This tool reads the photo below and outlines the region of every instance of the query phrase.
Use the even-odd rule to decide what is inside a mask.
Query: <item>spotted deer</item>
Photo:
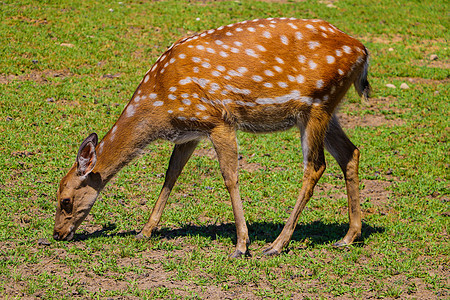
[[[166,173],[164,184],[149,219],[137,237],[148,238],[157,227],[170,193],[183,168],[201,139],[208,138],[215,148],[225,184],[230,195],[237,234],[237,243],[232,258],[248,254],[249,237],[238,185],[238,150],[236,138],[236,130],[257,133],[265,133],[290,129],[295,126],[300,129],[304,171],[301,189],[296,203],[280,235],[263,253],[276,256],[289,243],[300,214],[312,195],[314,187],[325,170],[324,146],[337,161],[344,173],[348,197],[349,230],[343,239],[334,245],[340,246],[351,244],[361,233],[358,167],[360,153],[343,131],[335,115],[336,108],[352,83],[361,97],[368,98],[369,84],[367,80],[368,52],[363,44],[325,21],[289,18],[271,18],[245,21],[209,30],[177,41],[161,56],[146,74],[119,118],[100,143],[94,132],[81,143],[75,164],[61,180],[57,194],[57,205],[53,237],[57,240],[70,240],[91,209],[99,193],[115,174],[141,152],[149,143],[158,139],[169,140],[175,144]]]

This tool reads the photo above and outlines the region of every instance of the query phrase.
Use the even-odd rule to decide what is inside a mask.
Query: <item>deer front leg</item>
[[[346,185],[348,201],[349,229],[347,233],[343,239],[335,243],[334,246],[343,246],[351,244],[357,238],[361,237],[361,214],[359,188],[358,168],[360,152],[356,147],[349,139],[344,132],[341,127],[336,116],[334,116],[329,125],[325,139],[325,147],[336,160],[340,166],[344,174]]]
[[[276,255],[280,254],[283,248],[287,246],[290,241],[301,213],[312,195],[315,186],[325,170],[326,166],[324,157],[323,142],[327,119],[326,114],[323,114],[323,118],[316,119],[315,122],[310,122],[310,125],[305,128],[303,125],[299,125],[302,137],[302,146],[304,162],[304,173],[302,183],[302,187],[296,203],[281,233],[272,244],[272,245],[262,252],[266,255]]]
[[[224,125],[216,127],[210,134],[210,138],[217,153],[219,163],[223,178],[226,186],[231,198],[232,206],[234,215],[237,234],[237,243],[235,251],[229,257],[237,258],[245,255],[249,255],[248,248],[249,242],[248,231],[245,220],[243,207],[239,192],[238,177],[238,157],[236,137],[236,133],[233,127]]]
[[[183,144],[179,144],[175,145],[170,159],[168,168],[166,172],[165,181],[159,196],[156,202],[148,222],[144,226],[141,232],[137,236],[138,239],[147,238],[151,236],[152,231],[154,231],[159,222],[168,198],[173,187],[182,170],[200,141],[194,140]]]

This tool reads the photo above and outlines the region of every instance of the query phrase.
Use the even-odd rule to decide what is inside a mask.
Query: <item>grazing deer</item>
[[[148,238],[156,228],[170,193],[183,168],[201,139],[208,138],[215,148],[226,187],[230,194],[237,233],[237,246],[231,257],[238,257],[248,253],[249,238],[238,186],[238,152],[236,138],[236,130],[258,133],[286,130],[295,126],[300,129],[304,169],[301,191],[296,204],[281,233],[265,252],[268,256],[279,254],[290,241],[300,213],[312,195],[314,187],[325,170],[324,147],[333,155],[344,173],[348,196],[349,230],[337,246],[351,244],[361,233],[361,221],[358,171],[359,151],[347,137],[334,114],[337,106],[353,83],[359,95],[367,98],[370,88],[367,80],[368,51],[361,43],[323,20],[309,20],[290,18],[271,18],[260,20],[246,21],[209,30],[177,41],[161,56],[146,74],[120,117],[99,144],[95,132],[84,140],[79,149],[75,164],[61,180],[57,194],[58,199],[53,237],[57,240],[70,240],[91,209],[99,193],[113,176],[136,156],[151,142],[158,139],[165,139],[175,143],[163,186],[149,219],[137,238]]]

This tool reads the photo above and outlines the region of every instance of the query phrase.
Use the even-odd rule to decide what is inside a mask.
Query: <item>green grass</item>
[[[337,1],[334,9],[316,1],[278,3],[274,2],[233,1],[212,2],[146,1],[100,2],[86,1],[4,1],[0,3],[0,281],[0,298],[41,297],[51,299],[78,298],[195,299],[216,296],[233,298],[322,299],[334,297],[351,298],[445,298],[449,297],[449,152],[449,65],[447,1]],[[328,167],[313,198],[303,213],[288,249],[278,257],[268,258],[261,255],[262,249],[276,238],[295,202],[301,180],[302,161],[299,133],[295,130],[268,135],[238,134],[240,151],[246,163],[260,164],[255,171],[240,170],[240,184],[251,241],[251,259],[228,260],[236,241],[231,205],[216,161],[204,156],[193,155],[174,189],[157,232],[149,241],[135,240],[134,235],[146,222],[161,186],[172,147],[168,142],[158,142],[149,146],[145,155],[125,168],[106,188],[73,242],[57,242],[51,239],[57,183],[73,162],[80,143],[91,131],[104,135],[118,117],[143,75],[162,52],[179,37],[242,20],[278,16],[324,19],[363,41],[371,52],[370,81],[374,90],[372,102],[361,104],[352,88],[340,110],[353,120],[381,118],[379,126],[356,125],[346,131],[361,151],[360,175],[363,194],[363,241],[345,249],[335,249],[331,245],[345,234],[347,227],[345,188],[337,165],[327,153]],[[51,246],[37,245],[39,238],[48,238]],[[397,88],[404,82],[411,87],[406,90]],[[387,82],[396,85],[396,90],[386,87]],[[205,140],[199,148],[211,148]],[[431,54],[439,56],[437,61],[430,61]],[[366,185],[371,185],[376,193],[370,193]],[[382,200],[377,199],[377,193],[384,195]]]

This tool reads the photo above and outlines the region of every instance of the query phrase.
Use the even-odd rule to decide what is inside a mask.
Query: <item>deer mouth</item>
[[[63,233],[59,232],[55,229],[53,234],[53,238],[56,240],[62,240],[69,241],[73,239],[75,231],[74,228],[74,226],[71,226],[71,227],[67,233]]]

